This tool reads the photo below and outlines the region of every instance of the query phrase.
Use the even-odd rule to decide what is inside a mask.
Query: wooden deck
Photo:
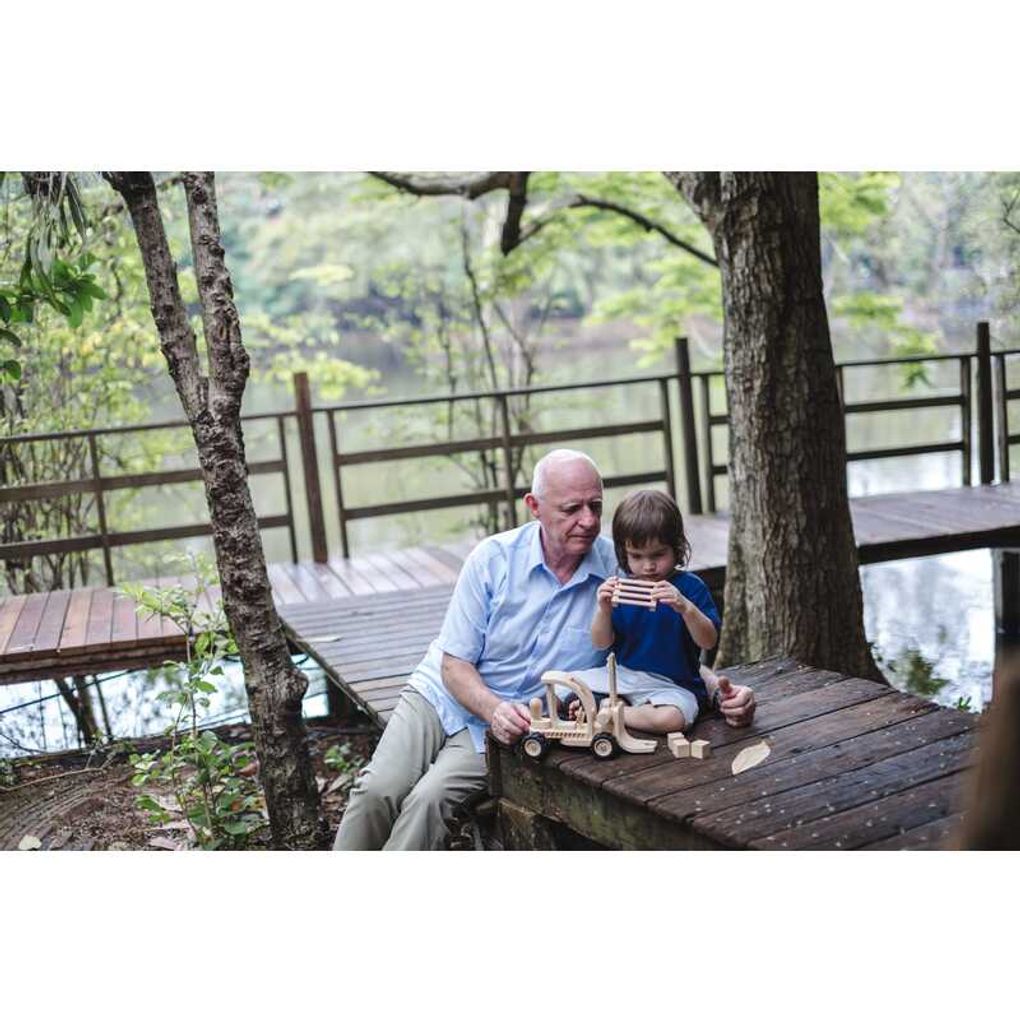
[[[330,560],[326,563],[273,564],[268,568],[275,598],[294,644],[320,661],[335,680],[350,685],[351,698],[381,722],[385,720],[401,674],[405,677],[438,629],[449,590],[473,541],[448,545],[418,547]],[[131,601],[108,587],[0,598],[0,684],[154,665],[183,654],[183,635],[170,623],[138,617]],[[1020,546],[1020,482],[858,498],[850,502],[862,564],[978,548]],[[691,567],[713,587],[721,585],[725,569],[729,522],[725,515],[689,517],[687,526],[693,549]],[[387,665],[370,666],[354,641],[378,614],[394,622],[388,639],[394,654],[386,656]],[[381,597],[399,593],[411,596],[388,601]],[[406,613],[385,617],[403,605]],[[362,658],[346,659],[347,649]],[[389,690],[385,697],[367,694]],[[380,597],[378,604],[361,601]],[[155,584],[175,583],[171,577]]]
[[[625,755],[601,762],[584,750],[555,748],[538,764],[489,740],[489,768],[493,793],[499,797],[504,845],[510,848],[552,848],[561,843],[563,827],[607,847],[623,849],[938,849],[961,821],[961,783],[971,758],[975,724],[974,716],[942,707],[876,683],[807,667],[788,659],[776,659],[725,671],[735,680],[754,687],[759,706],[753,727],[734,730],[716,715],[698,721],[692,735],[712,742],[709,760],[673,759],[662,741],[653,755]],[[741,749],[766,739],[772,752],[762,764],[733,777],[730,764]]]
[[[89,588],[0,598],[0,684],[150,666],[183,656],[185,645],[183,632],[171,622],[137,615],[134,601],[111,588]],[[403,591],[411,592],[438,585],[452,586],[464,557],[474,542],[446,547],[425,547],[333,560],[326,564],[272,564],[268,567],[275,600],[281,612],[297,605],[327,605],[338,599],[354,606],[364,597]],[[158,587],[170,587],[181,579],[170,577],[140,583]]]

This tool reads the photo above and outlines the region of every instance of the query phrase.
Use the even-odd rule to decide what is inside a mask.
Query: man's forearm
[[[465,708],[479,718],[491,723],[493,713],[502,700],[487,686],[474,665],[462,659],[443,653],[441,663],[441,674],[444,685],[452,696]]]

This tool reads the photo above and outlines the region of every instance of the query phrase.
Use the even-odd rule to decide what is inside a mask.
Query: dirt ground
[[[133,772],[127,756],[133,751],[152,751],[164,742],[154,739],[121,743],[108,747],[28,759],[6,760],[0,773],[0,850],[32,849],[55,850],[173,850],[190,848],[188,825],[179,819],[162,826],[151,823],[147,814],[134,805],[140,791],[130,783]],[[334,833],[344,810],[354,769],[342,771],[323,762],[327,750],[347,744],[346,759],[356,764],[370,756],[379,735],[366,727],[334,725],[320,720],[309,723],[309,743],[329,833]],[[248,725],[230,725],[215,730],[224,739],[232,742],[252,739]],[[270,849],[268,828],[253,840],[252,849]]]

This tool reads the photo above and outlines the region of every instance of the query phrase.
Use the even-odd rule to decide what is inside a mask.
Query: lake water
[[[946,681],[934,699],[950,706],[965,698],[977,710],[990,699],[995,633],[991,552],[983,550],[862,567],[866,633],[888,673],[899,686],[912,668]],[[53,683],[0,688],[0,756],[75,744],[73,721],[58,697],[12,713],[12,707],[53,693]],[[658,416],[658,389],[648,384],[535,399],[534,428],[569,427]],[[344,472],[345,498],[350,506],[444,493],[464,484],[463,470],[439,458],[427,463],[401,464],[399,470],[368,466]],[[960,485],[961,465],[958,453],[850,463],[847,482],[851,496]],[[956,440],[960,434],[959,413],[946,407],[915,412],[894,412],[848,418],[848,448],[852,450]],[[451,510],[353,522],[350,531],[354,553],[460,538],[472,531],[471,511]],[[165,676],[112,676],[102,686],[117,736],[138,736],[159,731],[169,721],[152,695],[169,682]],[[350,450],[425,439],[434,424],[420,417],[384,418],[377,412],[348,412],[338,419],[342,448]],[[595,440],[583,444],[607,475],[661,468],[661,445],[654,435]],[[580,381],[640,373],[629,350],[609,347],[593,359],[556,358],[542,381]],[[901,394],[902,379],[888,370],[859,369],[847,373],[846,400],[876,399]],[[205,717],[212,724],[246,717],[240,669],[232,665]],[[320,421],[319,452],[330,550],[339,549],[325,422]],[[248,413],[293,407],[293,395],[286,385],[253,386],[245,401]],[[153,490],[123,506],[124,520],[161,520],[167,496]],[[253,425],[246,432],[249,460],[277,457],[275,424]],[[280,481],[265,476],[251,479],[258,511],[267,514],[284,510]],[[152,576],[155,553],[150,550],[125,550],[116,561],[118,577]],[[200,485],[174,487],[177,520],[201,519],[204,499]],[[420,394],[420,379],[407,370],[387,373],[387,397]],[[950,392],[958,385],[955,366],[934,367],[923,395]],[[324,676],[312,669],[307,714],[320,714],[325,710]],[[268,560],[290,559],[286,532],[279,530],[264,535]],[[299,554],[310,557],[304,511],[297,508]],[[289,443],[295,493],[302,492],[296,438]],[[155,401],[154,420],[179,416],[172,403]],[[716,459],[725,459],[725,428],[716,428],[713,439]],[[178,464],[194,463],[184,431]],[[721,382],[713,394],[713,411],[723,406]],[[209,543],[200,539],[186,544],[197,551],[209,551]],[[607,492],[607,515],[622,493]],[[725,478],[718,488],[721,509],[726,504]]]

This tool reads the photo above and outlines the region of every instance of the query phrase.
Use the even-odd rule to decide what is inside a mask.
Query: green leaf
[[[9,359],[0,364],[0,369],[7,378],[13,381],[17,381],[21,379],[22,375],[22,370],[21,365],[17,360]]]
[[[2,327],[0,327],[0,337],[1,337],[9,342],[14,346],[19,348],[23,345],[21,339],[17,334],[10,330]]]
[[[88,294],[89,296],[98,300],[109,300],[109,296],[102,287],[95,282],[93,277],[89,276],[83,278],[79,284],[79,292]]]

